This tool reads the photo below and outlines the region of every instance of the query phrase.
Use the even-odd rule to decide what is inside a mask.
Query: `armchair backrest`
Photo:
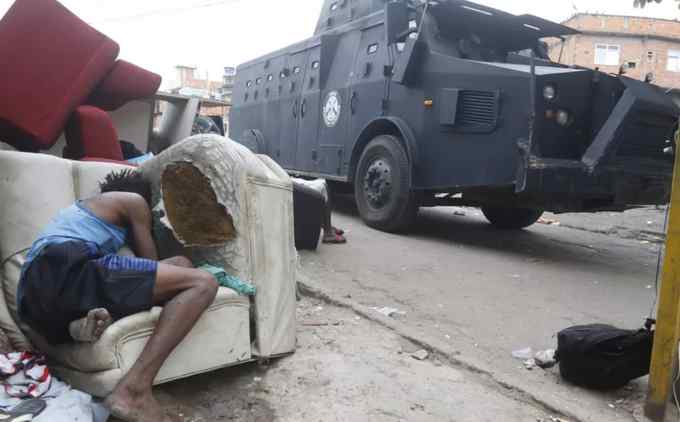
[[[163,197],[168,225],[174,230],[176,238],[184,239],[184,252],[195,262],[206,262],[226,269],[229,273],[254,284],[258,289],[253,303],[256,341],[253,354],[264,358],[292,352],[295,348],[296,270],[297,254],[294,247],[292,181],[283,169],[268,157],[256,155],[238,143],[217,135],[197,135],[176,144],[141,166],[141,171],[152,180],[156,198]],[[186,211],[178,210],[179,202],[189,203],[188,195],[195,195],[200,202],[212,197],[223,209],[222,214],[226,219],[210,210],[190,207]],[[170,249],[165,253],[178,253],[167,240],[161,247]],[[214,237],[216,232],[225,233],[224,241]],[[232,224],[234,229],[223,228]]]
[[[15,347],[30,348],[30,344],[19,329],[16,318],[16,291],[20,270],[23,264],[26,252],[40,231],[60,209],[70,206],[76,200],[90,196],[98,192],[98,183],[112,170],[127,167],[119,165],[89,162],[75,162],[47,155],[7,151],[0,151],[0,166],[2,173],[0,180],[0,277],[2,283],[2,291],[0,295],[0,326],[7,332]]]

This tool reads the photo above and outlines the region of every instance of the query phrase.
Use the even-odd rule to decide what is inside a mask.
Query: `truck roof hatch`
[[[534,47],[538,39],[550,37],[578,34],[580,32],[572,28],[531,15],[515,15],[471,2],[459,0],[441,0],[430,3],[429,10],[437,22],[440,30],[444,34],[458,35],[462,32],[474,33],[482,39],[485,44],[502,46],[510,51],[515,51]]]

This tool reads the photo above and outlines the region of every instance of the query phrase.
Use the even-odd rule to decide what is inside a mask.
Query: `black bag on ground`
[[[563,330],[558,333],[558,348],[555,356],[559,363],[560,374],[565,380],[581,386],[597,389],[614,389],[622,387],[632,380],[649,374],[653,341],[653,331],[649,329],[633,330],[625,330],[602,324],[592,324],[572,327]]]

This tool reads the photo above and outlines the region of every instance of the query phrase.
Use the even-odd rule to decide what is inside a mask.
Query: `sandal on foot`
[[[329,244],[343,244],[347,242],[347,240],[341,235],[336,234],[335,236],[328,237],[324,237],[322,241],[322,243]]]

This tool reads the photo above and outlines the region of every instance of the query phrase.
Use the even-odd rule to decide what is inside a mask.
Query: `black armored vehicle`
[[[268,154],[292,175],[327,178],[338,188],[352,188],[360,214],[368,225],[390,232],[407,227],[421,206],[454,205],[480,206],[490,223],[502,228],[521,228],[535,223],[544,210],[559,212],[622,210],[638,205],[664,203],[668,197],[674,154],[673,134],[677,125],[678,110],[664,90],[652,84],[594,70],[564,66],[549,60],[547,42],[578,33],[573,29],[529,15],[518,16],[461,0],[325,0],[314,37],[238,66],[230,120],[230,137],[259,153]]]

